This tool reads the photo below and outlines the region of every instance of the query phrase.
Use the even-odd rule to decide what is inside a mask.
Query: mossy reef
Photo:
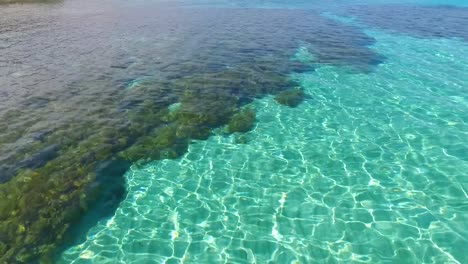
[[[253,128],[255,120],[255,111],[251,108],[242,107],[256,97],[293,87],[297,85],[282,74],[263,75],[263,82],[246,82],[239,71],[223,71],[209,74],[198,74],[178,79],[171,83],[148,82],[135,89],[133,100],[137,101],[131,109],[120,115],[112,125],[88,122],[68,125],[56,130],[36,135],[37,139],[29,144],[19,152],[9,156],[2,169],[4,183],[0,185],[0,262],[29,262],[33,260],[52,261],[60,246],[75,239],[71,234],[72,227],[80,223],[80,219],[105,196],[104,201],[118,203],[124,196],[122,176],[130,164],[168,158],[177,158],[184,154],[192,140],[199,140],[208,138],[214,129],[225,125],[227,133],[246,132]],[[170,90],[175,91],[173,98],[160,102],[158,91],[163,92],[162,86],[170,86]],[[19,138],[24,130],[18,129],[18,133],[13,134],[2,131],[5,135],[1,138],[3,144]],[[135,99],[139,93],[147,93],[151,90],[155,95],[142,101]],[[12,112],[3,116],[4,124],[19,113]],[[118,173],[108,173],[118,165],[121,169]],[[127,99],[115,105],[129,104]],[[114,193],[109,193],[108,188],[114,188]]]

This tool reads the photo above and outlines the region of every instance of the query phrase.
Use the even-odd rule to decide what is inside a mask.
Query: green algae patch
[[[279,93],[275,96],[275,100],[280,104],[291,107],[295,107],[299,105],[304,99],[305,98],[305,94],[303,90],[299,88],[293,88],[295,89],[291,89],[283,91]]]
[[[88,174],[87,169],[78,166],[62,167],[69,164],[58,165],[66,160],[61,159],[49,164],[38,170],[33,171],[29,170],[19,173],[13,180],[0,186],[0,235],[3,239],[0,243],[0,262],[5,263],[29,262],[37,256],[42,256],[45,261],[52,253],[58,243],[62,242],[69,227],[79,216],[85,212],[88,205],[86,199],[87,188],[94,180],[94,174]]]
[[[257,98],[293,87],[297,84],[287,78],[285,73],[271,71],[271,64],[248,66],[205,73],[196,73],[169,81],[161,80],[148,81],[122,94],[117,93],[101,99],[106,105],[87,114],[84,120],[74,119],[59,126],[38,132],[21,150],[7,155],[0,169],[9,172],[0,185],[0,263],[27,263],[36,261],[51,262],[63,246],[74,243],[73,229],[80,226],[82,218],[97,208],[96,203],[111,189],[124,190],[123,173],[133,163],[142,164],[154,160],[179,158],[186,152],[191,141],[208,139],[214,129],[225,126],[229,133],[245,133],[254,127],[256,114],[253,109],[243,107]],[[0,154],[9,153],[16,142],[29,132],[35,120],[29,116],[27,110],[3,115],[0,124],[14,124],[24,116],[23,126],[14,127],[17,133],[1,130],[0,145]],[[103,174],[111,175],[108,180],[101,180],[99,171],[103,164],[123,164],[117,173],[111,168]],[[44,106],[44,111],[53,106],[55,101]],[[116,198],[114,204],[122,201]],[[111,188],[111,184],[119,185]]]
[[[30,262],[40,257],[41,261],[50,262],[52,256],[59,245],[67,240],[67,233],[70,227],[79,221],[80,217],[86,213],[100,195],[99,190],[104,188],[97,183],[95,170],[100,162],[110,158],[112,153],[125,146],[117,144],[105,144],[105,137],[96,136],[74,147],[71,146],[61,151],[61,155],[39,168],[20,170],[15,177],[0,186],[0,235],[1,239],[0,246],[0,263],[21,263]]]
[[[186,150],[188,146],[188,142],[186,138],[181,138],[177,136],[176,131],[177,127],[174,125],[170,125],[158,129],[146,136],[141,137],[137,142],[127,149],[121,152],[119,156],[124,159],[130,161],[137,161],[156,160],[168,158],[176,158],[181,156]]]
[[[65,244],[73,243],[74,239],[69,233],[92,208],[104,193],[107,185],[100,183],[96,172],[102,163],[108,162],[128,164],[136,163],[141,164],[154,160],[179,158],[186,152],[191,140],[200,140],[207,139],[215,128],[226,126],[229,133],[250,131],[255,124],[255,110],[241,107],[254,98],[274,91],[273,87],[280,90],[291,84],[288,80],[279,78],[262,81],[243,83],[241,74],[227,71],[219,73],[179,79],[168,87],[175,92],[166,103],[158,101],[159,94],[155,92],[154,96],[141,102],[135,107],[109,124],[89,121],[81,123],[70,123],[48,134],[9,158],[9,164],[22,164],[26,157],[46,157],[31,165],[17,167],[13,176],[0,186],[0,263],[26,263],[34,261],[52,262],[58,251]],[[124,172],[120,172],[116,177],[122,177]],[[5,139],[1,144],[6,144],[10,141]],[[100,114],[113,116],[105,112]],[[136,87],[134,94],[139,92]],[[179,98],[178,102],[173,98]]]
[[[228,124],[227,129],[229,133],[240,132],[247,132],[253,129],[255,123],[255,119],[256,115],[255,110],[254,110],[250,108],[247,108],[240,111],[234,115],[231,119]]]

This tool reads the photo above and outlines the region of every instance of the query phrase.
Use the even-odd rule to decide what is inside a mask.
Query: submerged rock
[[[72,227],[80,226],[81,217],[86,217],[98,200],[114,204],[114,200],[118,202],[122,192],[117,184],[118,195],[114,197],[106,194],[115,192],[105,189],[110,185],[100,179],[102,162],[115,159],[116,163],[130,164],[135,162],[139,164],[152,160],[177,158],[185,154],[192,139],[207,139],[214,129],[227,125],[229,133],[250,131],[255,125],[255,111],[248,108],[241,110],[242,106],[261,96],[298,85],[287,79],[287,75],[265,70],[271,63],[264,63],[265,71],[246,66],[237,70],[229,69],[218,72],[192,75],[171,82],[153,83],[144,88],[128,90],[120,101],[105,101],[114,106],[101,109],[96,114],[105,117],[104,127],[100,118],[77,122],[71,122],[46,134],[38,134],[34,144],[8,159],[11,166],[0,165],[0,216],[0,263],[28,262],[39,259],[45,260],[56,254],[56,250],[60,249]],[[4,116],[4,123],[14,123],[18,117],[17,113]],[[123,171],[113,171],[115,183],[123,179]],[[4,146],[17,138],[11,139],[4,137],[0,146]],[[19,136],[25,129],[16,129]],[[240,138],[239,143],[247,142]],[[8,174],[6,179],[2,174]]]
[[[289,90],[283,91],[277,94],[275,98],[276,101],[280,104],[285,105],[291,107],[295,107],[299,105],[304,99],[305,98],[305,94],[303,90],[299,88],[295,88]]]
[[[228,124],[227,129],[229,133],[240,132],[247,132],[251,130],[254,126],[256,114],[254,110],[249,108],[242,110],[233,116]]]

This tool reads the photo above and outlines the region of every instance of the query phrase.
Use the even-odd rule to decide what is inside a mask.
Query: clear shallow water
[[[223,126],[228,120],[220,120],[208,141],[193,141],[184,155],[174,160],[150,161],[153,154],[160,158],[159,145],[147,145],[147,165],[132,166],[124,176],[127,192],[120,203],[118,183],[121,174],[111,170],[111,178],[94,182],[110,192],[101,206],[111,217],[99,215],[76,231],[88,237],[66,250],[59,259],[63,263],[180,263],[292,263],[377,262],[412,263],[464,263],[468,261],[463,251],[468,245],[465,225],[468,212],[467,195],[468,67],[464,59],[468,54],[465,22],[468,18],[466,8],[394,5],[360,2],[347,3],[261,2],[192,2],[183,4],[164,2],[67,2],[57,5],[10,6],[2,10],[0,80],[2,86],[0,102],[0,162],[1,198],[9,200],[15,192],[9,183],[19,178],[20,187],[36,175],[15,176],[17,167],[35,170],[59,159],[60,170],[45,175],[49,182],[67,181],[69,175],[60,174],[99,168],[108,155],[99,150],[123,140],[109,132],[140,121],[134,118],[162,109],[181,109],[190,113],[224,110],[214,103],[230,98],[239,107],[252,106],[257,112],[256,128],[246,134],[225,135]],[[12,237],[27,244],[22,251],[33,251],[38,222],[40,239],[51,239],[43,231],[70,223],[59,221],[48,229],[41,226],[44,219],[59,219],[39,203],[25,219],[2,220],[0,250],[4,250],[5,229],[17,231]],[[268,95],[284,89],[285,82],[276,80],[286,74],[296,80],[310,98],[296,108],[281,107]],[[83,184],[74,180],[70,186],[60,191],[50,207],[58,211],[77,205],[68,195]],[[163,131],[155,124],[146,129],[149,139]],[[0,211],[18,214],[18,210],[5,205],[1,200]],[[398,23],[382,13],[382,9],[399,15]],[[34,192],[51,192],[59,189],[54,185]],[[103,142],[92,140],[105,134]],[[163,120],[162,127],[174,125]],[[109,150],[116,153],[127,146]],[[155,105],[145,109],[149,100]]]
[[[187,154],[178,160],[156,161],[141,168],[133,167],[126,175],[129,193],[112,218],[100,223],[89,231],[85,242],[69,249],[63,254],[61,263],[365,263],[466,263],[468,258],[464,250],[468,247],[466,226],[467,218],[468,150],[468,101],[466,95],[468,64],[457,59],[468,55],[468,46],[461,41],[441,39],[431,40],[392,35],[373,30],[366,32],[378,41],[371,47],[388,59],[371,74],[355,74],[342,67],[322,66],[314,72],[295,75],[310,98],[296,108],[281,107],[270,97],[253,102],[258,115],[256,128],[245,135],[218,135],[191,145]],[[303,61],[311,57],[303,47],[296,55]],[[248,143],[236,144],[238,137],[245,137]]]

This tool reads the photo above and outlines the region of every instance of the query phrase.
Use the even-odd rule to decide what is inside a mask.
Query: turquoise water
[[[414,0],[343,1],[271,0],[160,0],[124,1],[64,0],[47,3],[0,5],[0,263],[422,263],[468,263],[468,129],[468,9],[466,1]],[[306,98],[292,99],[288,108],[284,95],[302,95]]]
[[[463,58],[468,58],[468,44],[459,39],[428,39],[395,34],[369,27],[365,32],[377,40],[370,48],[385,56],[386,60],[369,73],[357,73],[345,66],[315,65],[316,71],[292,74],[309,97],[295,109],[278,105],[272,97],[260,98],[249,104],[257,110],[257,122],[254,130],[245,134],[225,135],[222,127],[206,141],[194,141],[187,152],[180,159],[155,161],[141,167],[134,165],[125,175],[128,193],[112,217],[101,221],[88,232],[86,240],[62,253],[60,263],[468,263],[468,232],[465,227],[468,220],[468,65]],[[314,64],[314,53],[305,45],[299,48],[294,59]]]

